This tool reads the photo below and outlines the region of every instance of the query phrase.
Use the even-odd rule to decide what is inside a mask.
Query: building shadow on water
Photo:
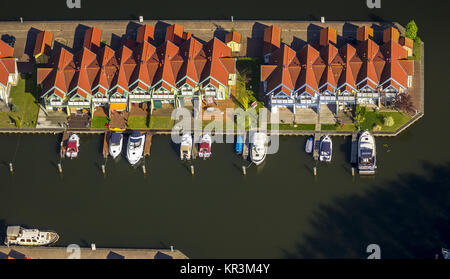
[[[321,205],[310,219],[311,231],[301,236],[301,240],[292,251],[282,250],[283,258],[366,258],[370,255],[366,251],[368,245],[375,244],[380,246],[382,258],[433,258],[443,248],[450,248],[450,220],[449,216],[450,208],[450,162],[440,165],[423,162],[425,174],[421,175],[414,173],[403,173],[399,175],[397,180],[390,181],[381,188],[371,182],[372,189],[363,195],[356,195],[348,197],[338,198],[331,204]]]

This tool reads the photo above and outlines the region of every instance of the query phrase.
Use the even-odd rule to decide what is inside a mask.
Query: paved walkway
[[[57,128],[61,128],[66,126],[67,120],[67,114],[64,112],[52,111],[48,111],[47,114],[41,109],[39,109],[38,117],[37,122],[36,128],[40,129]]]

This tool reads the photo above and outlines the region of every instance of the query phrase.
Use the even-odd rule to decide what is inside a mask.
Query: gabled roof
[[[338,49],[333,45],[329,44],[324,48],[322,49],[320,53],[323,60],[325,64],[325,68],[319,83],[319,88],[323,91],[327,90],[332,91],[336,90],[338,79],[342,70],[344,62],[340,55],[339,56]]]
[[[318,85],[323,72],[326,66],[320,56],[320,53],[313,47],[308,43],[298,54],[299,57],[302,64],[301,72],[296,85],[297,90],[301,89],[307,92],[313,96],[315,96],[315,92],[319,90]]]
[[[383,55],[379,47],[373,40],[369,39],[365,41],[360,43],[357,50],[360,57],[363,63],[359,71],[357,79],[357,83],[359,87],[362,87],[368,85],[374,89],[378,87],[383,69],[385,64],[385,60]]]
[[[149,42],[153,42],[154,38],[154,27],[146,24],[141,26],[138,29],[136,40],[139,43],[141,43],[145,41]]]
[[[180,56],[178,53],[179,49],[175,44],[170,41],[167,41],[157,49],[156,53],[158,57],[159,65],[153,79],[153,85],[158,87],[162,86],[167,89],[167,87],[176,87],[175,81],[176,82],[177,73],[174,73],[174,70],[172,66],[172,59],[176,64],[179,60]]]
[[[374,34],[373,32],[373,28],[372,28],[368,26],[362,26],[357,29],[357,40],[361,42],[365,41],[369,39],[373,39]]]
[[[102,47],[99,52],[98,58],[100,69],[92,85],[93,89],[97,89],[98,85],[105,89],[102,93],[108,93],[105,91],[109,90],[111,84],[115,74],[119,66],[116,58],[114,50],[107,46]],[[93,92],[94,94],[97,92]]]
[[[11,46],[7,44],[7,43],[0,39],[0,58],[11,57],[13,57],[14,48]]]
[[[100,47],[101,41],[102,30],[96,27],[91,27],[86,31],[84,39],[84,43],[83,46],[94,52],[98,51]]]
[[[43,31],[37,34],[36,41],[33,56],[38,56],[44,54],[48,56],[50,56],[53,42],[53,35],[51,32],[47,31]]]
[[[331,27],[327,27],[320,30],[320,45],[322,46],[326,46],[330,43],[335,44],[337,43],[337,30]]]
[[[205,54],[203,48],[203,44],[199,42],[199,41],[192,37],[181,45],[179,52],[184,61],[178,73],[177,79],[177,83],[183,80],[189,79],[197,84],[200,80],[200,76],[207,59],[206,60]]]
[[[135,68],[132,76],[130,82],[130,89],[132,90],[139,86],[142,90],[147,91],[151,87],[152,81],[149,74],[147,64],[150,59],[156,51],[156,48],[148,42],[144,40],[139,46],[137,51],[135,54],[135,59],[137,64]]]
[[[183,41],[183,26],[182,26],[178,24],[174,24],[169,26],[168,26],[166,30],[166,41],[170,41],[175,44],[180,46]]]
[[[348,92],[352,92],[353,90],[357,91],[356,84],[356,78],[362,63],[359,58],[354,47],[347,43],[340,51],[340,55],[344,62],[344,66],[338,81],[338,90],[343,91],[347,90]]]
[[[17,69],[16,68],[16,58],[10,57],[6,57],[8,58],[0,58],[0,84],[6,87],[8,83],[8,79],[9,75],[15,73]]]
[[[207,81],[211,78],[215,79],[218,82],[225,86],[228,84],[228,78],[230,74],[235,72],[235,59],[230,57],[231,55],[231,49],[224,43],[215,37],[205,45],[204,49],[207,59],[206,63],[203,69],[200,79],[202,83],[206,80]]]
[[[281,29],[275,25],[271,25],[273,26],[266,27],[264,31],[264,38],[263,55],[265,55],[273,52],[277,49],[280,48],[281,40]]]
[[[71,84],[69,91],[74,94],[78,94],[84,98],[86,98],[88,94],[92,96],[92,91],[91,91],[95,78],[98,74],[99,66],[96,54],[84,47],[79,53],[77,53],[75,61],[76,69],[77,70]]]
[[[399,30],[396,28],[392,26],[385,29],[384,28],[383,35],[383,42],[386,43],[387,43],[392,40],[393,41],[397,43],[399,42],[400,34]]]
[[[240,33],[233,31],[228,33],[227,32],[225,39],[225,43],[234,42],[239,43],[240,45],[242,36]]]

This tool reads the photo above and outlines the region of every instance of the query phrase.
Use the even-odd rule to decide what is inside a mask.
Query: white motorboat
[[[268,145],[268,139],[266,134],[257,132],[253,134],[253,139],[251,140],[250,157],[251,160],[254,164],[259,165],[265,160],[268,148],[267,143]]]
[[[129,162],[131,165],[135,165],[142,159],[144,150],[145,139],[145,135],[144,135],[139,132],[135,131],[130,135],[127,146],[127,158]]]
[[[201,139],[200,141],[199,148],[199,157],[203,158],[205,159],[210,157],[212,153],[211,151],[212,139],[210,135],[208,134],[204,134]]]
[[[183,134],[183,135],[181,139],[180,150],[180,159],[183,160],[190,160],[191,158],[192,142],[192,136],[189,134],[187,133]]]
[[[321,139],[319,149],[319,160],[322,162],[331,162],[332,158],[332,143],[331,138],[327,135],[326,135]]]
[[[305,148],[305,152],[309,154],[311,154],[313,151],[314,142],[314,138],[312,137],[311,137],[306,141]]]
[[[375,140],[372,134],[368,131],[364,131],[360,136],[358,142],[358,169],[360,174],[375,174],[376,167],[376,149]]]
[[[114,159],[118,157],[121,153],[123,144],[123,134],[114,132],[110,135],[109,142],[109,153]]]
[[[53,244],[59,240],[59,236],[56,232],[50,231],[40,231],[36,229],[25,229],[19,226],[7,226],[7,233],[5,241],[5,245],[9,245],[32,246],[44,246]]]
[[[66,157],[71,158],[75,158],[78,156],[79,148],[79,143],[80,139],[78,135],[76,134],[71,134],[67,142],[66,149]]]

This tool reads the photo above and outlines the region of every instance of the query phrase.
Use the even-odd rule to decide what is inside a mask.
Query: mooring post
[[[11,161],[9,164],[11,174],[12,172],[13,174],[14,170],[13,165]]]
[[[104,164],[102,166],[101,164],[101,169],[103,174],[107,173],[106,172],[106,168]]]
[[[59,173],[62,173],[63,172],[61,163],[58,163],[57,167],[58,165],[58,169]]]
[[[195,174],[195,170],[193,165],[192,164],[190,168],[191,170],[191,174],[194,175]]]
[[[147,171],[146,170],[146,166],[144,165],[143,164],[142,169],[142,170],[145,175]]]
[[[352,176],[355,176],[355,169],[356,168],[352,167]]]
[[[170,247],[171,248],[171,252],[174,252],[174,249],[172,248],[174,248],[172,244]]]
[[[315,167],[313,168],[314,176],[317,176],[317,167]]]
[[[23,22],[23,17],[20,17],[20,20],[22,24]]]
[[[242,166],[243,175],[245,176],[246,174],[246,166]]]

